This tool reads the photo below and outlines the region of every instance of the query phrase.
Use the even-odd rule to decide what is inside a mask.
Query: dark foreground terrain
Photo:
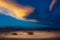
[[[1,38],[0,40],[60,40],[60,38],[56,38],[46,39],[23,39],[11,38]]]

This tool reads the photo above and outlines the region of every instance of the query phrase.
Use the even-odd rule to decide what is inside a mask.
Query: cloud
[[[34,8],[30,6],[26,5],[28,6],[19,5],[13,2],[10,2],[6,0],[2,1],[4,0],[0,0],[0,12],[5,13],[3,14],[8,15],[14,17],[18,19],[25,19],[25,16],[27,16],[34,11]],[[2,9],[2,10],[1,11],[1,9]]]

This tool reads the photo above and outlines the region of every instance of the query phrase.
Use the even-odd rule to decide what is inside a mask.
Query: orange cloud
[[[26,6],[20,5],[20,6],[15,3],[11,2],[10,2],[6,0],[2,1],[4,0],[0,0],[0,6],[1,6],[11,11],[13,11],[13,13],[9,13],[9,15],[19,19],[24,19],[24,17],[28,15],[35,10],[34,9],[34,8],[30,6]]]

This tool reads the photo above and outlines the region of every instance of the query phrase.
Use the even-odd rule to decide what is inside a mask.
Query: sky
[[[42,25],[47,25],[48,27],[52,27],[53,26],[53,27],[56,27],[59,26],[60,27],[59,23],[60,24],[60,21],[59,20],[60,20],[59,16],[60,17],[60,11],[59,10],[60,10],[60,3],[59,3],[59,0],[57,2],[54,6],[52,12],[49,11],[49,6],[50,6],[50,4],[51,4],[52,0],[0,0],[0,12],[5,15],[7,15],[12,17],[18,19],[18,20],[24,20],[24,21],[28,21],[28,22],[31,21],[31,22],[38,22],[39,24],[42,24]],[[4,8],[4,9],[1,9],[1,8]],[[6,12],[5,10],[7,10]],[[6,9],[4,10],[4,9]],[[4,11],[5,11],[5,12]]]

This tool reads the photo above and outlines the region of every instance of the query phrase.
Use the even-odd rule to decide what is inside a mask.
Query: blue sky
[[[40,21],[41,22],[37,22],[41,25],[46,25],[49,27],[53,27],[51,26],[56,27],[58,27],[56,26],[60,27],[60,10],[59,12],[60,8],[60,3],[58,2],[57,2],[52,11],[51,13],[49,10],[49,6],[52,0],[14,0],[11,2],[14,2],[19,5],[21,4],[22,5],[27,6],[25,5],[31,6],[35,8],[35,11],[30,15],[25,18],[30,19],[36,19]],[[9,17],[4,17],[0,15],[0,20],[1,18],[0,22],[3,24],[4,23],[5,23],[5,20],[4,22],[3,18],[7,21],[6,22],[7,25],[8,21],[6,19]],[[8,20],[11,20],[11,23],[13,21],[12,18]],[[16,21],[15,20],[13,24],[16,22]],[[1,21],[2,21],[3,22],[1,22]],[[16,23],[16,24],[17,24],[18,23]],[[42,26],[42,27],[43,27],[44,26]],[[34,28],[34,27],[33,26],[33,28]]]

